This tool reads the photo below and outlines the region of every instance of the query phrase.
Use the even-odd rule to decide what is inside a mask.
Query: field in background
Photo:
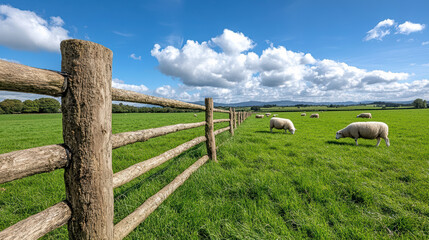
[[[275,106],[267,108],[262,106],[259,111],[262,112],[306,112],[329,111],[362,111],[385,110],[395,110],[412,109],[415,107],[411,106],[388,107],[378,106],[374,104],[369,104],[367,105],[362,105],[342,106],[338,106],[330,107],[325,105],[315,106],[299,106],[301,107],[293,106]],[[238,107],[239,110],[251,111],[251,107]]]
[[[127,239],[212,239],[225,238],[229,239],[256,238],[270,239],[283,238],[342,238],[347,239],[372,238],[412,238],[427,239],[429,235],[429,181],[428,110],[372,111],[374,121],[382,121],[389,124],[391,147],[387,148],[383,140],[378,148],[374,147],[377,140],[359,140],[360,146],[354,146],[354,139],[335,140],[335,132],[351,122],[371,120],[354,118],[361,111],[329,112],[320,112],[320,119],[299,116],[297,112],[278,113],[280,117],[290,118],[297,128],[295,135],[285,134],[279,130],[269,133],[269,118],[257,119],[252,116],[237,129],[232,139],[227,132],[217,137],[219,165],[211,162],[201,168],[151,215],[148,219],[129,235]],[[60,201],[65,198],[63,171],[58,170],[0,185],[0,230],[28,216],[36,213]],[[154,194],[205,153],[205,145],[200,145],[133,181],[115,190],[115,223],[133,211],[149,197]],[[60,114],[47,115],[0,115],[0,153],[62,142]],[[176,133],[127,146],[113,151],[113,170],[117,172],[135,163],[152,157],[204,133],[203,127]],[[168,114],[113,114],[113,133],[143,129],[178,123],[204,121],[204,114],[200,113],[196,119],[192,113],[172,113]],[[66,238],[67,234],[64,227],[47,235],[47,239]],[[226,118],[228,114],[217,114],[214,118]],[[216,124],[217,128],[225,127],[228,123]]]

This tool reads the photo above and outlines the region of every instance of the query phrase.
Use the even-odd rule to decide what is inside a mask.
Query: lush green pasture
[[[129,235],[128,239],[294,239],[307,238],[330,239],[376,239],[405,238],[429,239],[429,145],[428,110],[387,110],[383,111],[372,111],[374,121],[383,121],[389,125],[391,147],[387,148],[383,140],[379,148],[375,148],[376,140],[359,140],[359,146],[354,146],[354,139],[335,139],[335,132],[353,121],[370,121],[366,119],[356,119],[357,111],[333,112],[320,112],[320,119],[302,118],[298,112],[279,113],[279,117],[286,117],[293,121],[297,130],[294,136],[279,130],[269,133],[269,118],[259,119],[251,117],[238,128],[233,138],[226,132],[217,137],[219,163],[208,163],[202,167],[143,223]],[[0,230],[5,228],[64,199],[63,171],[59,170],[0,185]],[[129,183],[115,190],[115,223],[133,211],[148,198],[168,183],[206,152],[204,144],[200,145]],[[61,131],[61,114],[48,115],[0,115],[0,153],[62,142]],[[116,172],[138,162],[152,157],[204,133],[202,128],[179,132],[124,147],[113,151],[113,168]],[[192,113],[174,113],[170,114],[114,114],[113,119],[113,129],[114,133],[187,122],[204,121],[202,112],[196,119]],[[66,238],[67,234],[64,227],[46,235],[48,239]],[[215,118],[226,118],[227,114],[218,114]],[[216,126],[224,127],[225,123]]]
[[[268,108],[261,108],[261,111],[268,112],[278,112],[299,111],[304,111],[302,112],[311,111],[350,111],[357,110],[364,111],[377,110],[388,109],[386,110],[395,109],[401,109],[412,108],[412,106],[390,107],[383,107],[385,108],[372,104],[368,105],[364,105],[342,106],[334,107],[322,106],[305,106],[301,107],[291,106],[286,106],[280,107],[280,106]]]

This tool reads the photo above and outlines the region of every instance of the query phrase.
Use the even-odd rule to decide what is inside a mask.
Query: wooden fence
[[[232,136],[235,129],[251,114],[247,112],[237,112],[233,109],[225,110],[213,108],[212,98],[206,98],[204,106],[164,98],[156,97],[130,91],[112,88],[112,51],[98,44],[80,40],[66,40],[61,43],[61,72],[39,69],[0,60],[0,90],[24,92],[61,97],[63,135],[64,143],[0,154],[0,184],[36,174],[65,168],[66,200],[21,221],[0,232],[0,239],[36,239],[68,222],[69,239],[122,239],[135,229],[144,220],[197,169],[210,159],[217,161],[216,154],[215,135],[229,130]],[[148,199],[131,214],[115,225],[113,223],[113,189],[125,184],[202,142],[206,142],[207,153],[157,193]],[[179,124],[132,132],[113,134],[111,128],[112,100],[157,105],[166,107],[185,108],[205,111],[205,122]],[[175,132],[205,126],[205,136],[201,136],[180,145],[160,155],[134,165],[113,175],[112,168],[112,149]],[[213,119],[213,112],[229,113],[229,119]],[[214,131],[214,123],[228,122],[230,126]]]

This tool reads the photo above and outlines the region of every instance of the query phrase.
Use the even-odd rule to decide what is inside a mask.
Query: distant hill
[[[381,101],[367,101],[355,102],[351,101],[341,102],[313,102],[295,101],[285,100],[283,101],[275,101],[267,102],[255,101],[251,101],[235,103],[222,103],[214,102],[214,106],[217,107],[241,107],[260,106],[269,105],[284,106],[307,105],[317,106],[320,105],[356,105],[363,104],[380,103]],[[408,104],[412,103],[412,101],[383,101],[383,102],[387,103]],[[195,102],[191,102],[199,105],[205,105],[204,101],[199,101]]]

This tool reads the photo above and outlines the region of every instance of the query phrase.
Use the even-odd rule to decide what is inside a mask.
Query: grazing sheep
[[[264,118],[264,115],[257,115],[254,117],[259,118]]]
[[[378,147],[382,137],[385,141],[388,148],[390,144],[388,137],[388,125],[382,122],[355,122],[350,124],[346,128],[339,130],[336,134],[336,139],[349,137],[355,139],[356,145],[358,145],[358,138],[371,139],[377,139],[377,143],[376,146]]]
[[[269,113],[264,114],[268,117],[272,114],[270,113]]]
[[[273,117],[277,117],[278,115],[279,114],[274,114]]]
[[[197,117],[197,114],[194,114],[194,117]]]
[[[362,113],[356,116],[358,117],[355,118],[372,118],[372,117],[371,113]]]
[[[311,114],[310,118],[319,118],[319,114]]]
[[[306,113],[301,113],[301,116],[306,116]]]
[[[273,128],[280,129],[284,129],[285,131],[285,133],[287,133],[286,129],[287,131],[288,129],[291,134],[294,134],[295,130],[296,130],[291,120],[282,118],[273,117],[270,121],[270,131],[271,133]]]

